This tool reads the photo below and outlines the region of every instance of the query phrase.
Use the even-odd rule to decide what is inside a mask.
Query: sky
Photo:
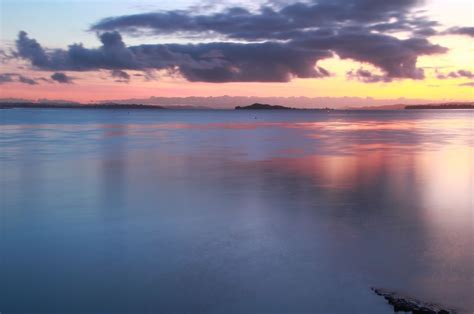
[[[474,2],[470,0],[318,0],[204,1],[182,0],[141,1],[107,0],[0,0],[0,98],[43,99],[58,99],[85,102],[125,99],[144,99],[149,97],[230,96],[282,97],[368,98],[378,100],[416,99],[432,102],[459,101],[474,101]]]

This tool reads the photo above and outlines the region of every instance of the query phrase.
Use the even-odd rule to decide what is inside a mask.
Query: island
[[[284,107],[286,106],[273,105],[257,103],[254,103],[254,104],[247,106],[239,106],[235,107],[235,110],[293,110],[296,108]]]

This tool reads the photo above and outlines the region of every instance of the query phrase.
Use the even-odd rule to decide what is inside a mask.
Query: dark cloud
[[[31,61],[33,65],[43,70],[82,71],[88,71],[101,69],[120,70],[166,70],[170,72],[178,72],[190,81],[223,82],[255,82],[259,81],[276,82],[285,82],[294,77],[304,78],[323,77],[328,76],[328,71],[320,67],[314,67],[317,61],[331,56],[331,52],[318,49],[297,48],[283,43],[250,43],[246,44],[232,43],[212,43],[192,45],[169,44],[153,45],[143,45],[126,47],[119,33],[115,32],[108,32],[100,35],[102,46],[96,49],[87,49],[80,45],[71,45],[68,50],[58,50],[48,53],[35,41],[22,32],[17,43],[21,46],[23,42],[35,43],[35,53],[21,54],[22,49],[18,48],[20,56]],[[35,62],[38,58],[36,54],[40,55],[41,63]]]
[[[18,81],[25,84],[32,85],[37,85],[38,83],[33,79],[20,75],[18,77]]]
[[[187,79],[191,81],[222,82],[249,82],[253,81],[264,82],[286,82],[294,78],[319,78],[328,76],[329,72],[323,68],[315,66],[317,61],[331,56],[330,52],[318,49],[308,49],[290,46],[286,44],[274,43],[253,43],[247,44],[225,43],[212,43],[197,45],[167,45],[170,49],[198,61],[184,63],[179,66],[180,73]]]
[[[474,73],[470,72],[472,71],[464,70],[458,70],[457,73],[458,76],[461,77],[469,78],[470,79],[474,79]]]
[[[105,69],[124,68],[131,68],[134,64],[134,55],[123,43],[120,34],[113,32],[101,34],[100,39],[103,45],[98,49],[88,49],[83,47],[82,44],[73,44],[69,46],[67,50],[58,49],[46,51],[35,39],[30,39],[25,31],[19,33],[16,43],[18,57],[30,60],[31,64],[39,69],[50,70],[62,70],[81,71],[105,68]]]
[[[393,80],[385,75],[383,75],[375,74],[367,70],[363,69],[359,69],[356,71],[349,71],[346,76],[350,79],[355,79],[365,83],[376,83],[383,82],[387,83],[392,81]]]
[[[429,29],[439,24],[416,15],[411,10],[423,2],[418,0],[392,0],[388,1],[370,0],[318,0],[320,1],[301,2],[293,3],[276,9],[270,6],[262,6],[259,11],[254,13],[242,7],[232,7],[216,13],[205,15],[183,10],[137,14],[106,18],[93,25],[91,29],[97,31],[107,31],[118,30],[131,33],[150,32],[159,35],[167,34],[200,33],[210,33],[220,34],[230,38],[246,40],[291,39],[290,35],[295,31],[299,31],[310,28],[329,28],[335,30],[345,26],[364,26],[368,30],[391,31],[421,31],[425,29]]]
[[[447,34],[461,35],[471,36],[469,37],[474,37],[474,27],[456,27],[449,29],[447,32]]]
[[[17,82],[29,85],[36,85],[39,83],[34,79],[32,79],[17,73],[0,73],[0,84],[10,83],[13,82]]]
[[[11,74],[7,73],[1,73],[0,76],[0,84],[8,83],[10,82],[14,82],[14,78]]]
[[[111,76],[116,79],[116,82],[127,83],[130,81],[130,75],[126,72],[121,70],[115,69],[111,71]]]
[[[440,73],[438,71],[437,76],[437,78],[440,79],[461,78],[463,78],[474,79],[474,73],[468,70],[466,70],[460,69],[462,70],[453,71],[446,74]]]
[[[64,73],[57,72],[51,75],[51,79],[56,82],[63,84],[71,84],[73,83],[73,79]]]
[[[465,83],[459,84],[459,86],[464,87],[474,87],[474,82],[469,82]]]
[[[344,59],[351,59],[372,64],[384,71],[388,78],[403,78],[420,79],[424,78],[424,71],[416,66],[418,56],[423,55],[430,55],[447,52],[447,49],[440,46],[431,44],[428,40],[420,38],[414,38],[403,40],[390,36],[381,34],[365,33],[355,30],[350,30],[336,35],[322,36],[309,36],[305,39],[301,39],[297,42],[304,47],[318,47],[328,49],[336,52],[338,56]]]
[[[20,32],[16,43],[19,57],[29,60],[33,66],[43,70],[60,71],[88,71],[104,69],[111,70],[111,75],[124,83],[131,78],[122,77],[124,70],[139,70],[148,73],[155,70],[164,70],[173,75],[179,74],[190,81],[221,82],[286,82],[294,78],[318,78],[330,76],[329,71],[318,66],[317,62],[335,54],[344,59],[350,59],[374,65],[384,73],[380,77],[374,76],[368,81],[379,79],[385,81],[404,78],[417,79],[424,78],[423,70],[417,67],[418,56],[447,52],[446,48],[431,43],[423,37],[436,33],[434,29],[437,23],[417,14],[414,9],[423,2],[419,0],[321,0],[317,1],[291,3],[286,5],[266,5],[254,12],[242,7],[232,7],[216,13],[198,14],[184,10],[147,13],[106,18],[93,25],[91,29],[98,32],[102,45],[95,49],[88,49],[79,44],[70,45],[67,49],[47,50],[24,32]],[[118,31],[135,35],[145,34],[182,36],[189,35],[205,38],[215,38],[217,42],[192,44],[163,44],[126,46]],[[401,31],[408,32],[412,37],[400,40],[391,33]]]
[[[28,38],[27,33],[23,31],[21,31],[18,36],[18,38],[16,41],[16,47],[18,51],[18,55],[24,58],[29,59],[34,66],[42,67],[48,65],[48,57],[46,53],[39,43],[36,40]]]

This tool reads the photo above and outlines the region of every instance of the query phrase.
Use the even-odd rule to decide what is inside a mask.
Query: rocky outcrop
[[[376,294],[383,297],[387,300],[389,304],[393,306],[395,312],[407,312],[415,314],[424,314],[428,313],[439,314],[453,314],[457,311],[436,304],[424,302],[410,297],[403,296],[394,292],[378,288],[371,288]]]

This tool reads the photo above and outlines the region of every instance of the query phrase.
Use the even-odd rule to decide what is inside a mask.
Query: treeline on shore
[[[436,104],[416,105],[410,105],[405,107],[405,109],[409,110],[416,109],[474,109],[474,103],[451,103],[447,104]]]
[[[13,102],[7,103],[0,103],[0,109],[26,108],[37,109],[49,109],[47,108],[56,109],[165,109],[164,107],[151,105],[135,104],[117,104],[113,103],[95,104],[88,104],[66,103],[44,103],[22,102],[17,103]]]

